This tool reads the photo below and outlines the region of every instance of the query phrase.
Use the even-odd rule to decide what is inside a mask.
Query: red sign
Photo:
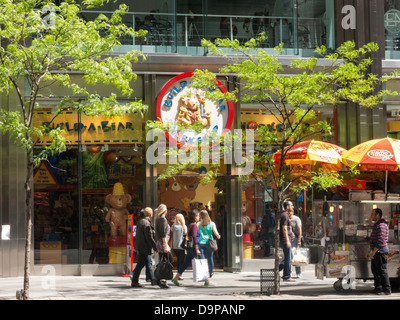
[[[204,89],[198,89],[191,86],[194,74],[193,72],[188,72],[179,75],[168,81],[161,91],[158,97],[156,107],[156,118],[169,126],[169,131],[165,133],[169,141],[180,147],[193,145],[199,141],[203,144],[207,140],[206,136],[209,131],[221,134],[229,131],[232,125],[234,113],[233,103],[224,99],[217,101],[210,100],[205,98],[205,94],[207,90],[216,90],[212,88]],[[184,125],[181,128],[187,125],[192,125],[199,122],[203,127],[200,133],[193,130],[182,130],[178,128],[178,124]],[[216,80],[218,89],[225,93],[229,92],[220,81]]]

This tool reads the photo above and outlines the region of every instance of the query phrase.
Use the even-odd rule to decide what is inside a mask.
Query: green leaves
[[[260,139],[253,159],[255,164],[252,178],[262,181],[266,180],[277,187],[279,196],[283,196],[289,189],[297,190],[318,186],[324,190],[342,183],[341,176],[335,172],[317,170],[307,179],[299,179],[299,175],[293,175],[292,169],[282,162],[275,165],[271,150],[281,151],[284,160],[287,148],[299,142],[312,139],[328,139],[332,134],[331,123],[320,118],[319,106],[334,105],[343,101],[351,101],[366,107],[372,107],[382,102],[385,96],[398,93],[378,89],[381,84],[388,80],[367,72],[372,63],[371,54],[378,50],[378,46],[372,42],[358,49],[353,41],[345,42],[333,53],[328,53],[326,47],[319,47],[315,51],[319,58],[314,57],[294,59],[288,67],[284,67],[278,58],[282,51],[282,44],[275,49],[276,54],[271,55],[258,48],[265,39],[265,35],[261,35],[258,39],[253,39],[242,45],[237,41],[226,39],[218,39],[213,43],[204,39],[201,44],[208,48],[209,53],[223,57],[229,62],[220,69],[218,73],[234,75],[238,81],[231,86],[241,89],[234,90],[229,98],[234,101],[240,100],[244,103],[251,103],[259,107],[261,112],[274,117],[275,124],[282,130],[272,130],[267,126],[258,126],[256,133]],[[198,87],[209,88],[215,87],[215,73],[205,70],[197,70],[193,84]],[[223,94],[214,89],[215,94],[206,96],[210,99],[221,99]]]
[[[140,114],[148,108],[138,99],[124,104],[118,101],[116,93],[106,97],[87,89],[84,85],[72,82],[69,74],[79,72],[88,85],[104,84],[114,86],[126,97],[130,97],[133,91],[130,85],[136,78],[132,64],[145,60],[143,53],[135,51],[113,56],[112,51],[115,46],[120,44],[119,38],[132,37],[146,34],[135,31],[122,23],[122,17],[129,9],[124,3],[109,17],[101,14],[93,21],[86,21],[80,16],[81,10],[100,6],[109,1],[99,0],[89,0],[79,3],[73,0],[63,1],[58,7],[51,1],[30,0],[24,1],[0,0],[0,41],[3,45],[0,49],[0,92],[17,95],[20,111],[16,113],[2,113],[2,120],[0,128],[3,132],[9,132],[12,138],[27,150],[32,150],[36,138],[40,138],[46,130],[45,128],[31,128],[33,111],[40,106],[37,102],[44,88],[57,84],[69,90],[70,94],[64,97],[56,104],[57,116],[63,112],[64,107],[93,116],[101,114],[109,117],[135,112]],[[63,151],[66,147],[62,137],[63,131],[51,130],[52,145],[46,147],[46,152],[51,153]],[[48,16],[41,16],[43,7],[50,12]],[[28,86],[24,86],[24,78]]]

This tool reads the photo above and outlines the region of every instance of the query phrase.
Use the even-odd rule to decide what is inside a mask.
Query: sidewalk
[[[356,284],[356,289],[349,292],[336,292],[332,285],[337,279],[328,279],[320,280],[315,277],[313,265],[304,270],[302,277],[294,282],[281,282],[280,295],[260,295],[260,272],[250,272],[230,273],[217,270],[212,280],[217,285],[213,287],[204,287],[202,283],[193,283],[191,270],[186,271],[183,275],[182,287],[176,287],[169,281],[171,289],[161,289],[157,286],[153,286],[145,282],[143,273],[139,281],[146,286],[143,288],[131,288],[129,278],[118,276],[57,276],[53,277],[47,276],[32,276],[30,280],[30,300],[37,300],[248,300],[367,300],[371,299],[388,300],[400,300],[400,293],[398,289],[393,290],[392,296],[383,296],[372,294],[373,281],[364,282],[359,279]],[[23,278],[0,278],[0,300],[16,300],[16,291],[23,288]]]

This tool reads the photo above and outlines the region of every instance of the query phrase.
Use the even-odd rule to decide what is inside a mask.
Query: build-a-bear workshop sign
[[[75,144],[80,143],[95,143],[120,144],[143,143],[142,132],[142,118],[135,114],[127,114],[123,116],[108,117],[102,116],[86,116],[82,114],[79,123],[77,113],[67,111],[54,118],[54,114],[49,110],[44,109],[33,113],[33,126],[38,127],[43,125],[48,126],[50,130],[59,128],[64,130],[64,137],[68,143]],[[39,141],[38,144],[50,144],[49,136],[45,134],[43,141]],[[79,140],[79,131],[81,134],[81,140]]]
[[[208,138],[206,136],[208,131],[212,131],[218,134],[221,134],[230,130],[233,120],[234,112],[233,103],[224,99],[217,101],[206,99],[205,96],[206,90],[221,90],[224,94],[228,91],[220,81],[216,80],[217,89],[211,88],[202,89],[194,88],[191,84],[194,74],[193,72],[188,72],[179,75],[168,81],[161,91],[158,97],[156,107],[156,118],[169,126],[169,130],[166,134],[167,139],[179,147],[183,148],[192,146],[199,141],[204,144]],[[197,122],[201,123],[204,129],[199,132],[192,130],[178,130],[178,123],[185,125],[192,125]]]

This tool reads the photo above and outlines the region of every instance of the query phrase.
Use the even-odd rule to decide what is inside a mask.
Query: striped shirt
[[[370,247],[373,248],[377,248],[379,252],[384,253],[388,253],[389,251],[387,244],[388,241],[389,231],[388,225],[384,219],[381,219],[375,223],[373,230],[371,234],[370,243]]]

